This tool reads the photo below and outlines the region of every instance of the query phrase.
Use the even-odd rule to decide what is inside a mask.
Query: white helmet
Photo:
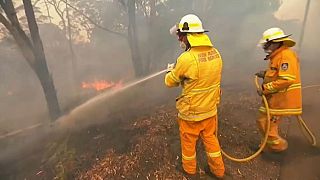
[[[270,41],[277,42],[284,42],[290,47],[294,46],[295,44],[295,43],[292,39],[288,38],[292,34],[286,35],[282,29],[275,27],[267,30],[263,33],[263,37],[262,38],[259,42],[260,45],[262,45]]]
[[[183,17],[182,18],[178,26],[178,30],[179,28],[180,32],[185,32],[196,33],[207,32],[203,29],[201,20],[196,15],[192,14],[188,14]]]

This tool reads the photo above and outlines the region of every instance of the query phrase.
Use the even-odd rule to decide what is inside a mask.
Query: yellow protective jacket
[[[295,52],[286,46],[282,46],[277,50],[270,55],[269,67],[266,72],[263,86],[263,90],[267,97],[270,109],[270,113],[273,115],[298,115],[302,114],[302,101],[301,88],[300,69],[299,60]],[[266,111],[265,107],[261,107],[260,111],[265,113]]]
[[[218,51],[214,48],[212,46],[199,46],[199,41],[195,41],[198,38],[206,39],[206,45],[208,45],[208,36],[204,34],[202,35],[188,35],[188,39],[191,45],[195,45],[188,50],[181,54],[177,60],[175,67],[172,71],[166,74],[165,79],[165,84],[169,87],[182,86],[182,93],[176,100],[176,106],[179,112],[178,117],[184,120],[191,121],[200,121],[215,116],[217,113],[217,105],[220,99],[220,85],[222,66],[222,60]]]

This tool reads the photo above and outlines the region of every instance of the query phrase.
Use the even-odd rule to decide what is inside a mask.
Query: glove
[[[175,25],[171,27],[169,31],[171,35],[176,35],[177,33],[178,27],[179,26]]]
[[[169,64],[171,63],[168,63],[167,68],[167,73],[174,69],[175,63]]]
[[[259,96],[265,95],[264,94],[262,89],[258,89],[257,92]]]
[[[254,74],[260,78],[263,78],[264,79],[266,72],[267,71],[260,71]]]

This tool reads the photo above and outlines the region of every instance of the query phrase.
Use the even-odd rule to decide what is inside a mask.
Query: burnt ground
[[[112,121],[98,125],[94,125],[84,130],[73,132],[65,132],[59,135],[52,135],[56,138],[45,138],[28,152],[24,152],[24,158],[9,162],[5,165],[1,163],[1,179],[116,179],[185,179],[179,169],[181,160],[179,133],[176,121],[176,112],[173,101],[168,104],[159,105],[151,110],[148,106],[143,107],[150,113],[140,116],[130,115],[130,112],[114,114]],[[252,154],[259,143],[259,135],[255,126],[256,108],[260,100],[253,94],[245,93],[232,96],[224,95],[223,102],[220,106],[220,138],[222,146],[227,152],[239,157],[243,157]],[[246,163],[235,163],[225,159],[227,179],[278,179],[280,174],[280,162],[283,158],[264,155]],[[206,157],[200,140],[197,147],[198,168],[202,179],[211,179],[203,171],[206,164]]]
[[[0,162],[0,179],[121,179],[185,179],[179,169],[181,160],[179,133],[176,121],[176,111],[174,105],[174,99],[168,104],[167,100],[161,105],[151,106],[147,104],[133,104],[140,110],[148,113],[137,113],[131,110],[112,114],[112,120],[102,124],[96,125],[77,131],[50,134],[38,140],[30,146],[6,162]],[[246,163],[236,163],[224,158],[226,169],[226,179],[257,179],[261,180],[280,179],[299,179],[306,177],[305,179],[319,179],[319,152],[317,148],[310,148],[294,124],[286,120],[282,124],[282,135],[289,138],[290,149],[285,153],[273,154],[264,153],[256,159]],[[222,147],[225,151],[237,157],[244,157],[253,153],[258,146],[260,137],[255,124],[257,110],[260,100],[254,92],[250,92],[240,89],[238,94],[231,93],[234,87],[226,87],[219,111],[219,136]],[[319,99],[319,91],[305,94],[306,102],[305,119],[311,119],[310,123],[319,138],[318,122],[314,120],[315,115],[319,115],[318,105]],[[212,179],[202,171],[206,165],[206,157],[200,140],[197,147],[198,168],[201,179]]]
[[[136,119],[130,123],[122,125],[122,129],[132,132],[136,131],[130,138],[130,143],[125,152],[121,152],[121,149],[112,148],[106,151],[104,157],[97,159],[93,166],[77,175],[76,179],[183,179],[183,176],[179,170],[181,160],[179,135],[178,128],[176,121],[176,112],[173,105],[160,106],[152,115]],[[230,97],[226,98],[221,107],[220,125],[221,129],[220,134],[221,143],[226,151],[238,156],[243,157],[252,154],[259,143],[259,135],[256,130],[255,121],[255,107],[257,106],[258,100],[252,96],[252,98],[246,98],[249,94],[237,96],[241,98],[241,102],[234,102]],[[252,161],[240,164],[232,162],[226,159],[225,160],[227,175],[227,179],[277,179],[280,173],[279,168],[280,158],[262,156]],[[204,179],[212,179],[203,172],[206,161],[204,150],[199,140],[197,151],[200,177]],[[119,134],[122,138],[127,137],[127,133],[123,134]],[[100,141],[105,141],[105,135]]]
[[[281,164],[281,170],[280,179],[287,179],[298,180],[302,179],[315,180],[320,180],[320,173],[319,169],[320,165],[320,126],[319,121],[320,113],[319,109],[320,95],[320,89],[309,89],[304,91],[304,107],[303,105],[304,111],[303,118],[316,137],[317,141],[317,147],[312,147],[307,140],[299,128],[299,126],[295,118],[292,118],[288,133],[289,150],[287,151],[283,161]]]

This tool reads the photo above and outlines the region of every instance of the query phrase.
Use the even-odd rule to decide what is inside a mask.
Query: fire
[[[123,83],[121,79],[118,83],[117,83],[112,87],[114,90],[118,90],[122,88],[123,87]]]
[[[87,89],[95,89],[96,91],[100,91],[108,89],[114,89],[114,90],[122,88],[123,86],[122,80],[121,80],[116,83],[115,83],[111,81],[109,82],[105,80],[96,80],[93,82],[82,82],[82,88]]]

